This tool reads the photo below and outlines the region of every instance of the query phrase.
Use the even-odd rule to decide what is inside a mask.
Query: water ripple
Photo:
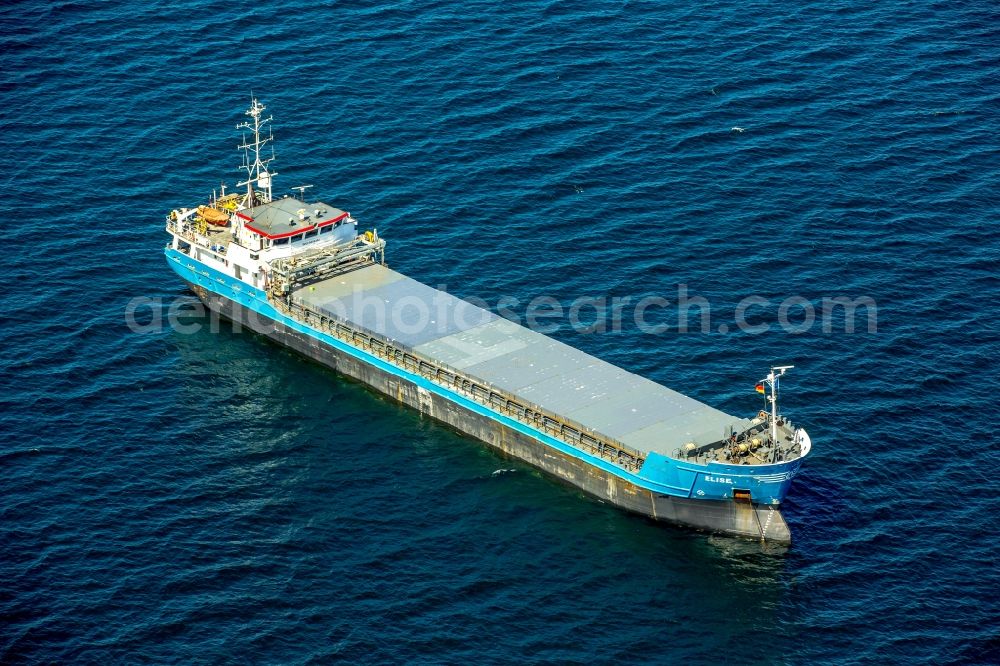
[[[992,545],[998,506],[988,484],[998,470],[994,442],[997,276],[996,113],[994,16],[986,5],[730,4],[679,8],[648,2],[404,3],[315,6],[287,0],[248,8],[199,0],[163,4],[10,3],[0,8],[6,207],[7,238],[21,241],[3,256],[5,353],[0,367],[5,484],[0,519],[4,662],[268,661],[290,662],[717,661],[739,644],[740,660],[757,663],[998,662]],[[391,265],[417,278],[475,298],[675,295],[678,282],[711,299],[714,323],[726,321],[731,333],[644,335],[632,325],[607,335],[553,334],[571,344],[736,413],[757,409],[749,384],[773,360],[797,364],[786,408],[809,427],[817,446],[786,504],[797,542],[787,553],[651,524],[583,496],[242,331],[132,333],[123,314],[130,298],[190,299],[162,259],[162,214],[237,178],[234,124],[252,89],[274,112],[281,183],[307,183],[389,237]],[[771,299],[869,296],[878,302],[878,333],[741,334],[732,316],[739,299],[756,294]]]

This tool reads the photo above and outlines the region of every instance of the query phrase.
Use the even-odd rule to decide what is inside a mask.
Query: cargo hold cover
[[[669,456],[686,443],[706,444],[721,439],[729,427],[742,428],[749,423],[529,329],[380,265],[371,265],[299,289],[292,295],[295,301],[412,350],[421,355],[516,396],[583,427],[619,441],[642,452],[654,451]]]

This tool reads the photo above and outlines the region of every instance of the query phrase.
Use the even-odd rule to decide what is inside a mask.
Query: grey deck
[[[380,265],[375,265],[341,275],[302,289],[293,294],[297,301],[390,339],[425,356],[597,432],[644,452],[653,451],[669,455],[688,441],[701,445],[720,439],[728,426],[745,427],[747,422],[587,354]]]

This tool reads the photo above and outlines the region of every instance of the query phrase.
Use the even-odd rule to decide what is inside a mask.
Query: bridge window
[[[329,232],[333,230],[333,226],[331,225],[327,225],[329,226],[323,227],[319,232],[324,234]]]
[[[277,239],[273,241],[273,245],[276,246],[288,245],[289,240],[288,238],[280,238],[282,239]]]
[[[311,238],[317,236],[319,232],[316,230],[311,230],[313,231],[306,232],[304,235],[305,238]]]

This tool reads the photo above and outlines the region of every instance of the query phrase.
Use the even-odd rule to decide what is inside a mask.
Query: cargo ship
[[[361,232],[351,213],[305,196],[307,185],[275,197],[267,147],[274,139],[264,105],[254,98],[241,124],[244,179],[232,193],[214,192],[203,204],[173,209],[166,217],[166,262],[210,309],[425,414],[617,507],[660,521],[775,543],[790,543],[792,534],[779,509],[811,445],[809,435],[778,412],[779,379],[791,366],[772,367],[755,389],[765,394],[765,409],[742,417],[730,415],[390,269],[385,260],[386,243],[375,228]]]

